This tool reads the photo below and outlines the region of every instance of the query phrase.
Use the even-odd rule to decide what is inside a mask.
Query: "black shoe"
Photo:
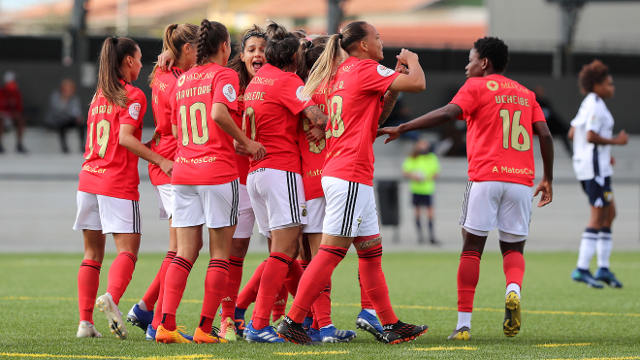
[[[278,326],[277,331],[279,336],[290,342],[297,344],[310,344],[312,341],[303,327],[301,323],[297,323],[292,320],[287,316],[285,316]]]
[[[435,239],[430,239],[430,244],[434,246],[440,246],[441,244],[441,242]]]
[[[28,153],[27,149],[20,143],[19,142],[16,146],[16,152],[23,154],[24,154]]]
[[[429,326],[425,325],[417,325],[407,324],[400,321],[396,323],[383,326],[384,332],[381,337],[381,341],[385,343],[392,344],[396,344],[413,340],[419,336],[427,332]]]

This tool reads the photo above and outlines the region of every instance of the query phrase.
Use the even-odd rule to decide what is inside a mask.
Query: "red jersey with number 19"
[[[168,71],[163,71],[158,67],[151,85],[152,95],[152,109],[156,128],[154,138],[151,142],[151,150],[170,160],[174,160],[175,155],[177,148],[177,143],[175,138],[172,133],[172,126],[171,119],[175,116],[175,100],[174,93],[177,78],[183,73],[180,68],[174,67]],[[156,186],[171,183],[170,177],[165,174],[158,165],[149,163],[148,168],[151,183]]]
[[[534,163],[532,143],[533,137],[533,122],[546,121],[534,93],[518,83],[501,75],[493,74],[488,76],[469,78],[450,102],[462,108],[462,117],[467,123],[467,141],[468,175],[470,181],[497,181],[517,183],[532,187],[534,176]]]
[[[302,177],[305,193],[305,199],[310,200],[324,196],[321,181],[322,170],[326,155],[326,139],[324,138],[317,142],[313,142],[306,139],[306,133],[311,127],[310,122],[306,117],[299,123],[298,132],[298,141],[302,164]],[[318,87],[311,100],[320,108],[325,115],[328,115],[328,110],[326,105],[328,98],[328,87]]]
[[[283,71],[268,63],[261,67],[248,85],[244,95],[245,106],[244,121],[251,134],[252,139],[262,144],[266,150],[266,156],[258,161],[252,160],[250,164],[250,172],[260,168],[268,168],[297,173],[301,172],[300,154],[297,142],[297,130],[300,119],[299,114],[307,107],[313,105],[312,101],[302,98],[304,83],[295,73]]]
[[[211,116],[212,104],[219,103],[224,104],[231,113],[237,110],[237,100],[238,76],[234,71],[214,63],[210,63],[193,68],[178,78],[175,92],[177,116],[171,119],[178,129],[178,147],[172,174],[172,184],[183,185],[214,185],[227,183],[238,178],[235,154],[232,137],[221,129]]]
[[[354,57],[350,57],[340,65],[334,79],[330,98],[329,109],[330,116],[327,133],[327,143],[328,151],[323,171],[323,176],[335,177],[348,181],[361,183],[372,186],[375,159],[372,146],[375,140],[378,127],[378,121],[383,109],[383,95],[399,74],[371,59],[361,60]]]
[[[146,109],[146,98],[142,91],[130,84],[121,81],[127,93],[128,103],[124,108],[111,104],[98,90],[92,101],[88,112],[87,127],[87,139],[85,147],[84,162],[80,173],[78,190],[89,193],[114,197],[129,200],[139,200],[138,186],[139,182],[138,165],[138,157],[119,144],[119,135],[120,125],[127,124],[135,127],[134,135],[139,141],[141,138],[143,119]]]

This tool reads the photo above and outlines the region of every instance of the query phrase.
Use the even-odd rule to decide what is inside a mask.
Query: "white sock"
[[[596,245],[598,237],[597,233],[591,229],[588,229],[583,232],[579,250],[577,265],[578,269],[588,270],[592,258],[596,251]]]
[[[461,328],[465,326],[469,328],[470,330],[471,326],[471,321],[472,313],[470,312],[458,312],[458,321],[456,326],[456,330]]]
[[[597,262],[599,268],[609,268],[610,264],[610,257],[612,249],[612,245],[611,234],[610,232],[604,232],[602,231],[598,233],[598,238],[596,247],[597,251]]]
[[[509,283],[506,288],[505,297],[509,292],[513,291],[519,296],[517,297],[521,297],[520,290],[521,292],[521,289],[519,285],[515,283]]]
[[[377,316],[375,309],[361,309],[363,310],[374,316]]]
[[[148,311],[146,304],[143,300],[140,300],[138,303],[139,308],[144,311]]]

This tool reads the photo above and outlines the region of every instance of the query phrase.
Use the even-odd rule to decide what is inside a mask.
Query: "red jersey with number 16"
[[[329,121],[327,133],[327,143],[328,151],[323,171],[323,176],[335,177],[348,181],[361,183],[371,186],[373,185],[374,158],[373,147],[378,127],[378,121],[383,109],[383,95],[399,74],[371,59],[361,60],[354,57],[348,57],[339,67],[334,79],[329,104]]]
[[[134,135],[139,141],[141,138],[143,119],[146,109],[146,98],[142,91],[130,84],[121,81],[127,93],[128,103],[124,108],[112,104],[102,95],[101,91],[97,91],[90,105],[87,122],[87,136],[84,155],[85,161],[80,172],[78,190],[89,193],[114,197],[129,200],[139,200],[138,186],[139,182],[138,165],[138,156],[129,151],[119,144],[119,135],[120,125],[127,124],[135,127]]]
[[[175,93],[177,116],[171,120],[178,127],[178,147],[172,174],[172,184],[183,185],[214,185],[227,183],[238,178],[235,154],[232,137],[222,130],[210,115],[214,103],[224,104],[231,113],[237,110],[238,74],[232,70],[214,63],[210,63],[193,68],[178,78]]]
[[[517,183],[532,187],[534,176],[534,163],[532,143],[533,137],[533,122],[546,121],[534,93],[515,81],[497,74],[487,76],[469,78],[450,102],[462,108],[462,117],[467,123],[467,141],[468,175],[470,181],[497,181]]]
[[[151,150],[170,160],[174,160],[175,155],[177,148],[177,143],[175,138],[172,133],[172,126],[171,119],[176,116],[174,95],[176,80],[183,72],[180,68],[174,67],[168,71],[163,71],[158,67],[151,85],[152,95],[152,109],[156,128],[154,138],[151,142]],[[165,174],[158,165],[149,163],[148,168],[151,183],[156,186],[171,183],[170,177]]]
[[[313,142],[306,139],[306,133],[311,127],[310,121],[305,117],[299,124],[298,131],[298,141],[302,163],[302,177],[305,193],[305,199],[310,200],[324,196],[321,181],[322,170],[326,155],[326,139],[324,138],[317,142]],[[325,115],[329,114],[326,104],[328,100],[328,87],[320,86],[312,96],[312,100],[322,111]]]

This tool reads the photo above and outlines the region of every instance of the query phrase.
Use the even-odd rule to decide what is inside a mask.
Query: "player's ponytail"
[[[170,51],[173,58],[177,62],[182,55],[182,49],[185,43],[195,44],[197,40],[198,30],[198,26],[191,24],[170,24],[165,29],[163,36],[163,41],[162,52],[166,51]],[[156,63],[149,78],[151,84],[152,83],[159,64]]]
[[[214,21],[208,21],[207,19],[203,19],[198,32],[197,55],[197,65],[204,65],[210,57],[217,54],[221,45],[229,40],[229,34],[227,28],[221,23]]]
[[[109,37],[104,40],[99,57],[99,63],[98,80],[96,93],[101,92],[104,97],[111,103],[121,107],[125,107],[128,101],[127,94],[124,86],[120,81],[123,77],[120,71],[121,65],[126,56],[134,56],[138,48],[137,43],[131,39],[124,37]]]
[[[311,68],[303,92],[303,96],[310,97],[314,94],[317,88],[323,86],[329,82],[338,65],[341,39],[342,34],[332,34],[329,38],[322,52]]]

